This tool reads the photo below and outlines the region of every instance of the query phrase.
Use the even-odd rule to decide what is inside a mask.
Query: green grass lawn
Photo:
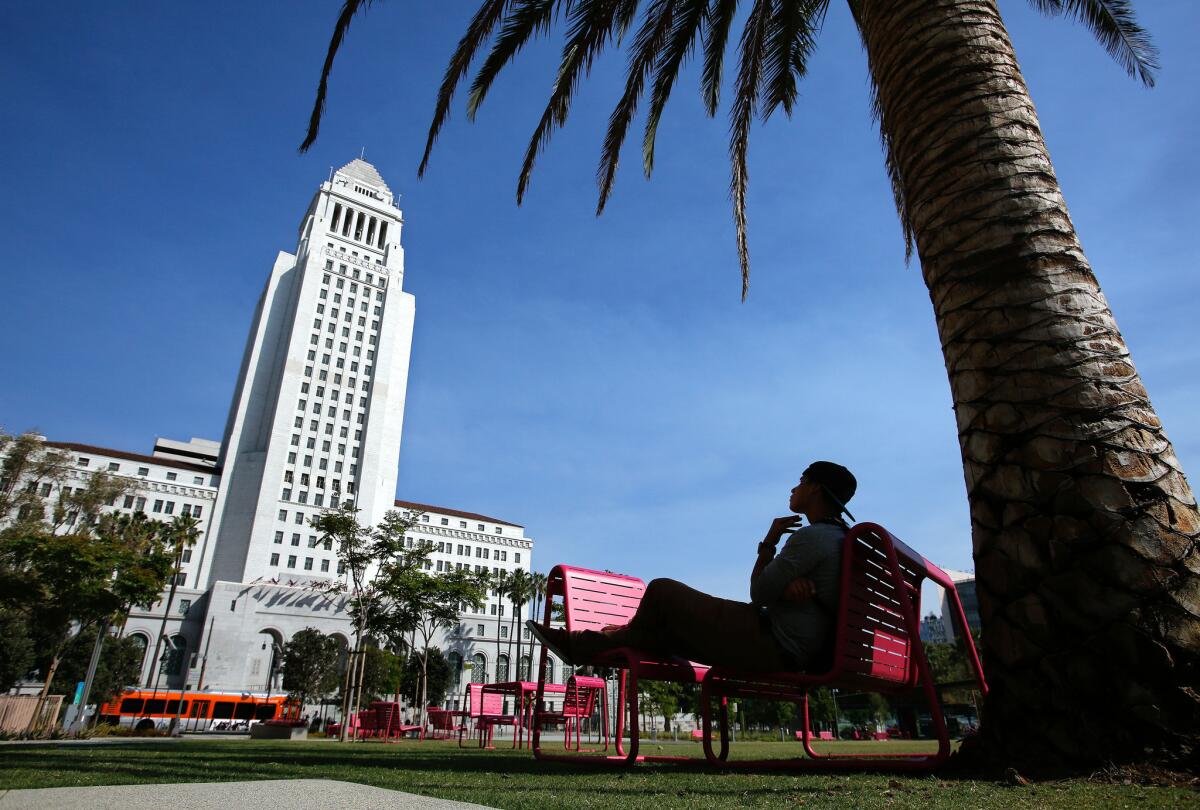
[[[1200,796],[1192,789],[1103,784],[1077,780],[1020,786],[952,778],[858,773],[841,775],[714,772],[702,765],[641,765],[632,769],[600,769],[560,763],[537,763],[527,751],[459,749],[455,743],[403,741],[398,743],[277,742],[191,738],[182,741],[138,742],[90,746],[6,746],[0,749],[0,789],[142,783],[301,778],[336,779],[504,808],[664,808],[729,807],[900,808],[975,810],[979,808],[1123,808],[1198,807]],[[788,743],[743,743],[734,747],[738,757],[796,756],[800,744]],[[697,743],[643,743],[643,753],[702,754]],[[905,745],[904,743],[833,743],[846,749],[855,746]]]

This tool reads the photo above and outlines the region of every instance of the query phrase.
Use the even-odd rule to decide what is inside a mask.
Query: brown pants
[[[649,583],[636,613],[627,625],[602,631],[582,631],[575,640],[575,647],[587,657],[618,647],[630,646],[663,656],[676,655],[701,663],[750,671],[782,671],[796,668],[796,662],[782,649],[756,607],[751,604],[718,598],[671,579],[655,579]]]

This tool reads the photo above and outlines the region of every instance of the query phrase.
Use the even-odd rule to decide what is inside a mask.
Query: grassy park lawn
[[[1122,808],[1197,807],[1200,797],[1193,789],[1111,784],[1076,780],[1019,786],[949,777],[860,774],[715,773],[703,766],[644,765],[629,770],[599,769],[568,764],[536,762],[527,751],[463,749],[443,741],[341,744],[326,741],[284,742],[192,738],[181,741],[156,741],[90,745],[11,746],[0,749],[0,789],[142,783],[301,778],[330,778],[504,808],[586,807],[590,808],[801,807],[907,808]],[[739,757],[796,756],[799,743],[741,743],[733,749]],[[698,743],[643,743],[643,752],[701,755]],[[853,746],[904,745],[904,743],[833,743],[846,749]]]

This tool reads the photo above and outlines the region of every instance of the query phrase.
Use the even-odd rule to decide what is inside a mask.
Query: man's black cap
[[[851,520],[856,520],[846,507],[846,503],[852,498],[856,491],[857,481],[851,472],[844,466],[828,461],[816,461],[809,465],[803,472],[803,477],[817,481],[825,493],[839,510],[849,516]]]

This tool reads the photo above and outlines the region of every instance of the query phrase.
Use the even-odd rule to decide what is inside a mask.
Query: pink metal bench
[[[739,761],[738,766],[777,768],[839,768],[934,769],[950,755],[950,741],[945,719],[919,633],[921,585],[927,578],[944,589],[951,606],[955,630],[963,638],[978,688],[986,696],[987,686],[955,586],[946,573],[874,523],[860,523],[853,527],[844,540],[840,592],[832,661],[826,671],[753,674],[713,667],[702,681],[702,723],[707,734],[713,727],[713,700],[719,702],[718,717],[723,749],[718,754],[705,739],[706,756],[712,765],[728,767],[725,757],[728,730],[727,703],[730,698],[741,697],[801,703],[803,710],[804,733],[801,737],[807,759]],[[921,753],[819,754],[812,749],[808,705],[808,690],[823,686],[855,691],[891,694],[923,692],[931,714],[938,743],[937,752]]]
[[[979,689],[986,697],[987,687],[956,590],[949,576],[875,523],[859,523],[848,532],[844,542],[840,589],[832,660],[826,670],[811,672],[750,673],[724,668],[713,668],[680,659],[663,660],[629,648],[612,650],[585,664],[620,669],[615,757],[552,756],[539,746],[539,723],[534,727],[534,753],[538,758],[629,764],[639,760],[688,761],[688,757],[638,757],[637,683],[639,679],[702,683],[703,730],[700,735],[707,761],[719,767],[933,769],[950,754],[949,734],[919,634],[920,588],[926,578],[945,589],[957,632],[963,637]],[[923,692],[932,715],[938,744],[937,752],[906,754],[819,754],[812,749],[808,707],[808,690],[821,686],[887,694]],[[627,623],[634,614],[644,591],[643,581],[632,577],[559,565],[548,576],[545,624],[551,621],[551,601],[561,597],[567,630],[595,629]],[[802,705],[804,728],[800,738],[808,758],[729,762],[728,701],[737,697],[793,701]],[[719,750],[713,747],[713,702],[718,704]],[[542,648],[538,689],[544,684],[548,652]],[[622,737],[627,710],[631,737],[628,751],[624,750]]]
[[[619,669],[615,743],[616,755],[553,754],[540,746],[541,715],[533,725],[533,751],[536,758],[607,764],[631,764],[638,761],[689,761],[692,757],[639,755],[638,679],[700,683],[709,667],[677,658],[665,659],[631,648],[619,648],[605,653],[591,661],[575,663]],[[645,587],[643,580],[623,575],[559,565],[552,569],[547,579],[545,623],[550,624],[552,613],[551,602],[560,598],[563,607],[565,626],[568,630],[600,630],[609,625],[623,625],[631,619],[640,603]],[[542,705],[546,683],[548,653],[543,646],[540,659],[536,707]],[[627,713],[630,736],[627,751],[623,738]],[[727,744],[723,742],[722,754],[726,753]]]

